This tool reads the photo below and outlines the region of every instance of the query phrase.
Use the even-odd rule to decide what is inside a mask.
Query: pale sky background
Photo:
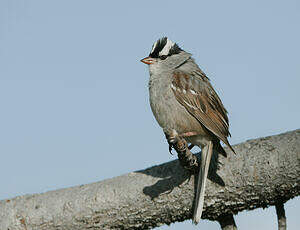
[[[77,1],[73,0],[29,1],[0,0],[0,152],[1,156],[0,179],[1,183],[0,200],[24,194],[38,193],[61,188],[94,182],[176,159],[168,153],[168,147],[161,130],[154,120],[148,101],[148,68],[138,60],[149,54],[153,42],[163,36],[167,36],[193,55],[197,62],[210,79],[229,112],[231,137],[230,142],[234,144],[253,138],[272,135],[300,128],[299,88],[300,84],[300,29],[300,1],[162,1]],[[275,207],[240,213],[235,217],[239,229],[277,229]],[[300,209],[300,198],[287,202],[286,209],[289,229],[297,229]],[[156,229],[197,229],[190,220],[162,227]],[[220,229],[217,223],[203,220],[197,228],[202,229]]]

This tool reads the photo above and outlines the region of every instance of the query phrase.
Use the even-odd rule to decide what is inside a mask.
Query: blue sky
[[[253,138],[275,134],[300,128],[299,86],[300,82],[300,50],[299,41],[300,1],[155,1],[56,1],[26,1],[2,0],[0,4],[0,145],[1,158],[0,177],[1,184],[0,199],[31,193],[38,193],[61,188],[98,181],[172,160],[176,157],[170,156],[163,134],[153,117],[148,101],[148,68],[138,61],[148,54],[154,41],[163,36],[167,36],[193,55],[202,70],[207,74],[229,112],[231,137],[230,142],[234,144]],[[267,209],[241,213],[235,218],[240,229],[274,229],[276,225],[274,207]],[[296,214],[300,211],[298,198],[288,202],[287,213],[289,229],[296,229]],[[190,220],[183,223],[157,228],[162,229],[195,229]],[[203,221],[198,225],[206,229],[217,229],[215,222]]]

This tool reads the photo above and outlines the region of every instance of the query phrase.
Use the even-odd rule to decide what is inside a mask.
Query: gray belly
[[[150,103],[152,111],[159,125],[164,129],[174,129],[180,134],[187,132],[192,132],[203,133],[204,131],[202,126],[193,116],[189,114],[186,110],[176,99],[170,86],[168,85],[160,86],[158,80],[157,82],[153,82],[149,88],[150,99]]]

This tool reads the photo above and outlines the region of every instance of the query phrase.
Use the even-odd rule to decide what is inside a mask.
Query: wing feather
[[[191,75],[179,70],[175,70],[173,76],[172,85],[172,89],[175,96],[178,102],[185,107],[185,109],[199,121],[202,125],[216,136],[233,150],[228,141],[226,137],[230,136],[229,127],[229,123],[226,110],[217,94],[211,85],[208,79],[202,71],[192,73]]]

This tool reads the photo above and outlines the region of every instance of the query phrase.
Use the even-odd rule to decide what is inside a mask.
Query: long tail
[[[200,221],[203,209],[204,200],[205,188],[208,173],[210,162],[212,156],[213,150],[213,143],[211,140],[208,145],[204,147],[202,151],[201,164],[199,171],[197,186],[196,195],[195,205],[193,217],[193,223],[196,224]]]

